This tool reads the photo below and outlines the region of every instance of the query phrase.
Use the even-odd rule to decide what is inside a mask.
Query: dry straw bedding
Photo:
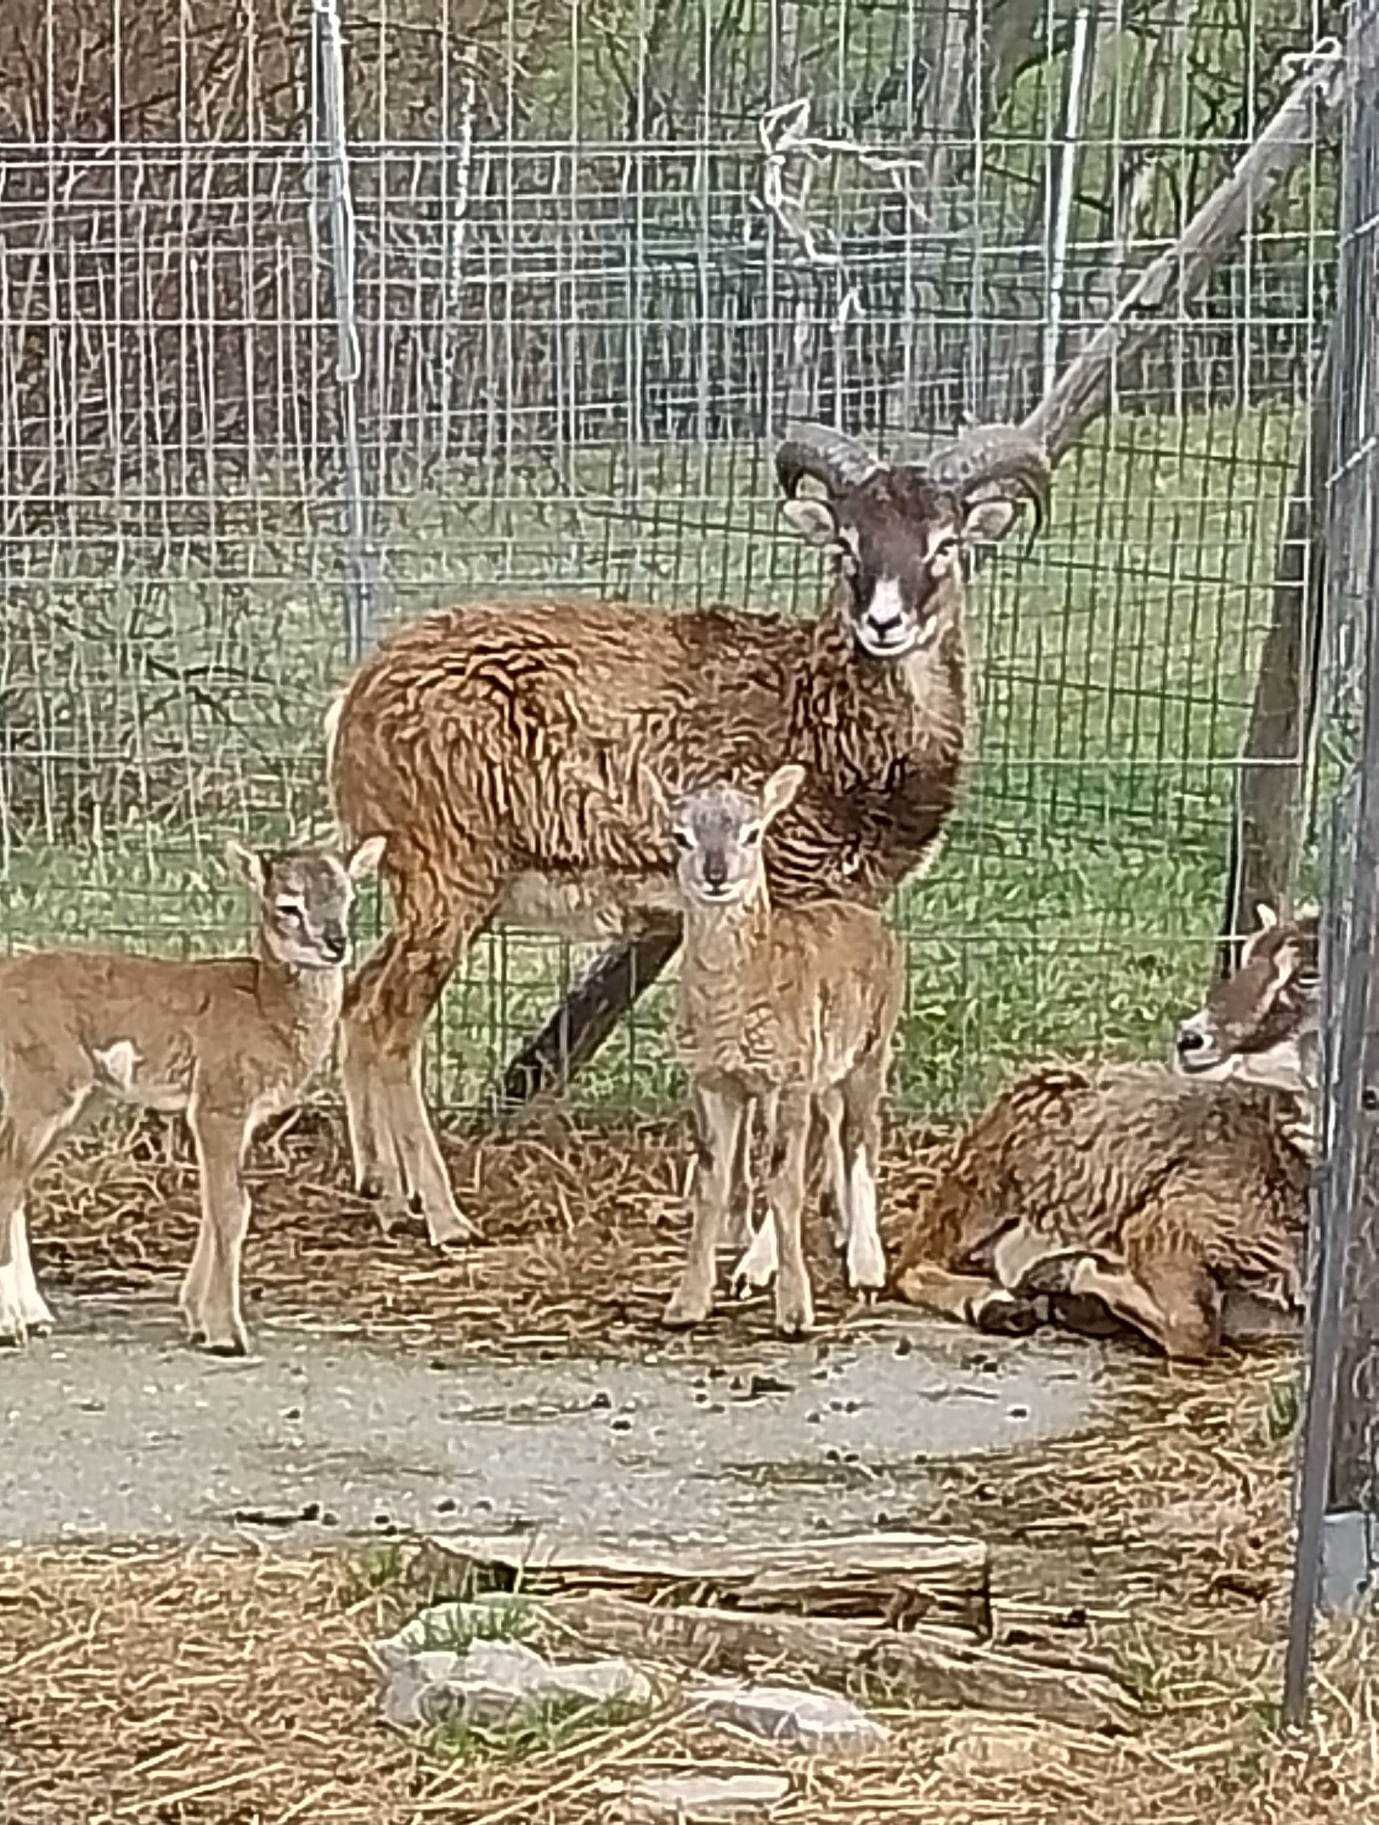
[[[367,1642],[414,1611],[422,1596],[366,1549],[308,1555],[254,1545],[31,1550],[0,1557],[0,1820],[12,1825],[89,1825],[135,1819],[158,1825],[289,1825],[290,1820],[396,1822],[528,1820],[573,1825],[599,1819],[624,1771],[694,1768],[707,1756],[737,1766],[790,1765],[796,1785],[784,1822],[926,1820],[938,1825],[1176,1825],[1229,1817],[1234,1825],[1322,1825],[1379,1818],[1379,1670],[1365,1636],[1341,1631],[1324,1639],[1318,1716],[1305,1739],[1285,1742],[1275,1732],[1288,1561],[1289,1444],[1272,1437],[1268,1419],[1290,1359],[1276,1352],[1228,1356],[1208,1369],[1172,1369],[1124,1344],[1088,1344],[1115,1377],[1123,1422],[1081,1438],[949,1467],[915,1524],[972,1530],[992,1542],[1001,1597],[1087,1618],[1071,1639],[1117,1663],[1150,1702],[1144,1730],[1121,1743],[944,1712],[893,1713],[895,1748],[871,1764],[801,1767],[756,1744],[710,1741],[673,1708],[515,1761],[449,1760],[377,1726]],[[312,1114],[261,1154],[246,1280],[264,1293],[252,1319],[355,1330],[406,1347],[458,1351],[645,1347],[679,1261],[681,1134],[673,1125],[579,1137],[557,1128],[508,1141],[459,1139],[449,1149],[457,1185],[484,1222],[484,1244],[441,1263],[413,1236],[380,1240],[372,1213],[348,1194],[333,1125]],[[119,1148],[88,1141],[49,1173],[31,1202],[38,1272],[79,1291],[123,1285],[172,1292],[195,1225],[195,1181],[187,1156],[149,1124]],[[925,1136],[898,1130],[888,1150],[887,1205],[903,1211],[905,1174],[924,1153]],[[770,1324],[765,1305],[734,1314],[695,1347]],[[831,1266],[819,1272],[825,1322],[843,1314]]]

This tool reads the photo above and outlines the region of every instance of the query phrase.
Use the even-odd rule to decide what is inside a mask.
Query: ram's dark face
[[[782,512],[801,536],[830,555],[848,592],[854,636],[859,650],[874,661],[901,661],[934,644],[958,604],[963,551],[968,544],[1002,539],[1014,524],[1022,497],[1041,508],[1047,483],[1047,463],[1035,443],[1007,427],[971,434],[925,466],[886,466],[874,460],[849,439],[820,427],[805,427],[778,452],[777,469],[786,498]],[[812,480],[822,492],[802,495],[796,491],[804,479]]]
[[[1302,908],[1295,919],[1279,920],[1269,907],[1259,907],[1260,929],[1247,941],[1239,970],[1212,987],[1203,1007],[1177,1026],[1172,1060],[1179,1075],[1213,1081],[1234,1077],[1302,1095],[1315,1088],[1319,998],[1317,911]]]
[[[935,488],[912,470],[883,471],[831,503],[797,498],[785,510],[799,531],[831,552],[851,593],[854,633],[859,647],[873,659],[898,660],[931,643],[939,633],[954,595],[952,583],[960,568],[965,520],[953,495]],[[985,503],[1007,526],[1015,511],[1008,503]]]

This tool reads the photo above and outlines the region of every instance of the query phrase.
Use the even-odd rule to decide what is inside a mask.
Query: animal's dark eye
[[[761,832],[760,826],[751,826],[743,831],[742,840],[745,846],[755,846],[760,840]]]
[[[304,922],[304,907],[296,902],[281,901],[277,903],[276,909],[280,916],[293,919],[300,924]]]
[[[692,836],[684,830],[676,829],[673,833],[675,842],[680,849],[687,852],[693,849],[694,845]]]
[[[958,542],[956,535],[945,535],[936,542],[931,551],[931,558],[938,558],[948,556],[956,549]]]

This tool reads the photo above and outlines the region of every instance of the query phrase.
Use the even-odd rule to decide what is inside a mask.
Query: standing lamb
[[[193,1341],[224,1355],[248,1350],[240,1299],[240,1260],[251,1209],[242,1178],[245,1153],[258,1126],[289,1107],[332,1049],[342,997],[350,908],[356,882],[376,868],[385,840],[372,837],[345,860],[313,848],[261,855],[230,841],[226,854],[259,902],[258,956],[186,961],[99,952],[52,950],[8,958],[0,966],[0,1340],[22,1344],[28,1331],[49,1328],[53,1319],[36,1286],[28,1249],[24,1195],[34,1172],[98,1094],[141,1107],[186,1113],[200,1168],[202,1218],[179,1303]]]
[[[670,1326],[690,1327],[707,1317],[713,1299],[717,1250],[724,1233],[741,1131],[756,1106],[762,1106],[771,1155],[765,1235],[776,1279],[776,1327],[787,1337],[798,1337],[813,1324],[812,1296],[801,1234],[811,1107],[819,1124],[848,1283],[875,1292],[885,1282],[885,1261],[877,1225],[876,1188],[880,1135],[879,1114],[905,984],[900,948],[878,912],[839,899],[773,909],[767,883],[765,834],[799,792],[805,769],[789,764],[770,776],[759,797],[722,785],[683,796],[665,815],[681,853],[677,871],[684,932],[676,1022],[678,1052],[691,1079],[698,1132],[692,1230],[685,1271],[663,1319]]]
[[[357,1186],[422,1212],[433,1244],[468,1238],[421,1095],[423,1025],[461,955],[489,924],[516,924],[590,938],[677,927],[673,849],[645,782],[649,772],[680,793],[729,775],[753,791],[787,761],[807,767],[806,783],[779,825],[766,870],[778,906],[837,898],[877,907],[903,878],[932,861],[959,790],[970,721],[962,578],[965,545],[1005,536],[1026,499],[1041,519],[1049,482],[1048,458],[1030,437],[1007,426],[972,430],[923,466],[886,466],[841,433],[809,425],[781,445],[775,462],[790,524],[831,558],[837,582],[825,611],[813,622],[711,609],[681,614],[583,599],[491,602],[432,615],[394,633],[359,668],[328,716],[329,778],[338,818],[355,837],[382,833],[395,924],[349,984],[342,1020],[342,1071]],[[797,495],[806,478],[823,487],[823,499]]]

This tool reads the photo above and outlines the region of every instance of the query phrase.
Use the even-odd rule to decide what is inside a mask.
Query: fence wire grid
[[[825,417],[889,450],[1028,409],[1242,156],[1340,12],[1297,0],[562,0],[208,0],[9,0],[0,16],[0,921],[10,943],[81,937],[201,951],[241,937],[244,913],[216,863],[227,832],[268,841],[323,817],[321,716],[356,647],[399,619],[458,599],[535,586],[647,600],[809,609],[822,588],[817,562],[777,526],[769,453],[785,413]],[[1321,134],[1198,291],[1170,291],[1152,347],[1113,366],[1110,407],[1060,466],[1049,534],[984,569],[970,607],[980,728],[965,804],[939,866],[897,908],[914,959],[896,1096],[935,1115],[957,1110],[1038,1052],[1160,1053],[1173,1014],[1201,994],[1220,912],[1237,769],[1299,461],[1310,375],[1331,312],[1335,162]],[[485,939],[449,991],[430,1057],[434,1099],[469,1107],[518,1040],[547,1014],[584,955],[552,939]],[[657,1104],[672,1091],[660,984],[575,1087],[585,1105]]]
[[[1321,1023],[1323,1142],[1310,1222],[1310,1312],[1304,1421],[1301,1434],[1297,1543],[1285,1684],[1285,1717],[1298,1724],[1306,1714],[1317,1613],[1373,1608],[1379,1560],[1379,1069],[1379,580],[1379,123],[1379,11],[1367,0],[1368,37],[1345,123],[1339,219],[1338,286],[1327,466],[1321,698],[1318,731],[1320,859],[1325,892],[1322,932]]]

